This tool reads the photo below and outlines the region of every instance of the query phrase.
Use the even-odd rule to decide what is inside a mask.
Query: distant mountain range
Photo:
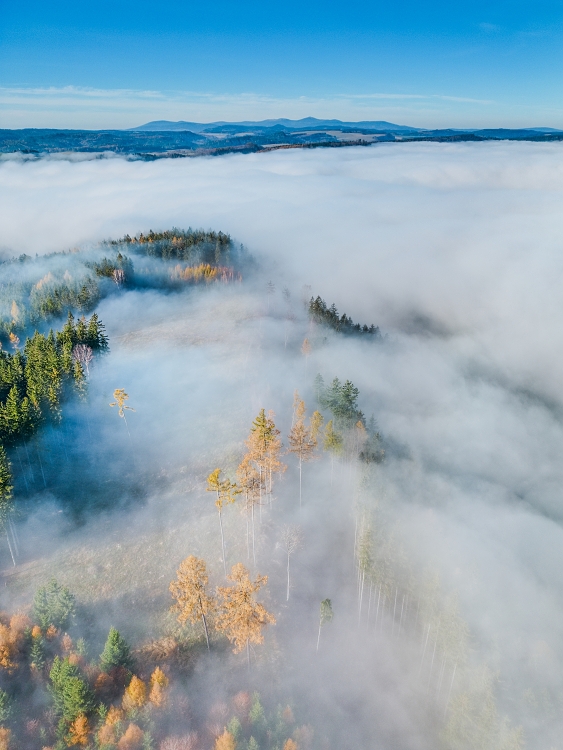
[[[129,130],[66,130],[42,129],[0,130],[0,154],[21,154],[30,159],[56,153],[87,153],[103,156],[114,153],[129,158],[147,160],[221,154],[237,152],[247,153],[296,148],[367,146],[379,143],[426,141],[451,142],[496,140],[523,140],[541,142],[563,140],[563,131],[545,127],[518,129],[450,129],[428,130],[381,121],[350,122],[337,120],[323,120],[311,117],[299,120],[277,119],[258,121],[200,123],[186,122],[154,121]]]
[[[276,129],[285,131],[311,129],[326,129],[357,128],[388,132],[389,131],[414,131],[418,129],[408,126],[403,126],[383,121],[370,121],[348,122],[335,119],[329,120],[324,120],[311,117],[295,120],[282,118],[257,121],[250,121],[232,122],[220,121],[206,124],[182,121],[175,122],[163,120],[150,122],[135,128],[130,129],[136,131],[190,131],[195,133],[206,132],[239,132],[243,129]]]

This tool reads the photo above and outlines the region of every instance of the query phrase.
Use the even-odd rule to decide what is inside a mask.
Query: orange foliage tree
[[[224,505],[234,503],[237,492],[236,484],[231,483],[229,479],[222,480],[220,476],[221,474],[221,469],[217,468],[207,477],[207,491],[215,492],[216,496],[215,504],[218,510],[219,516],[221,540],[223,565],[224,569],[225,577],[227,576],[225,548],[222,518],[222,510]]]
[[[141,707],[146,703],[147,695],[147,688],[145,683],[141,679],[134,675],[131,679],[129,686],[126,688],[122,703],[125,710],[128,711],[132,709]]]
[[[267,576],[258,576],[252,581],[247,570],[241,562],[232,567],[231,573],[228,578],[233,582],[232,586],[217,588],[221,601],[216,626],[217,630],[224,633],[234,646],[234,653],[238,653],[246,647],[248,664],[250,665],[250,643],[262,644],[264,640],[262,629],[268,624],[275,624],[275,617],[266,610],[264,606],[255,600],[255,595],[267,581]]]
[[[182,561],[177,571],[177,579],[170,584],[170,590],[177,603],[172,607],[178,614],[177,620],[182,623],[189,621],[193,624],[200,619],[203,624],[208,649],[210,648],[209,639],[207,617],[215,611],[215,599],[207,593],[208,578],[205,561],[192,555]]]
[[[223,733],[218,737],[216,738],[215,745],[215,750],[236,750],[236,742],[234,737],[226,728]]]
[[[143,741],[144,733],[136,724],[130,723],[125,732],[117,744],[118,750],[140,750]]]
[[[87,717],[84,715],[80,715],[71,723],[67,740],[67,745],[81,745],[83,746],[88,744],[90,729]]]
[[[150,686],[149,701],[155,706],[160,707],[164,705],[165,701],[165,691],[169,683],[168,679],[160,667],[156,667],[151,676],[150,681]]]

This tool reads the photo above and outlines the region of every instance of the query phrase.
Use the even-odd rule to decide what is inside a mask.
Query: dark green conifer
[[[58,583],[55,578],[52,578],[47,585],[40,587],[35,594],[33,608],[33,617],[40,625],[44,629],[52,625],[60,629],[65,629],[69,626],[73,619],[75,614],[75,598],[68,588]]]
[[[111,627],[102,653],[100,657],[100,668],[106,672],[115,667],[122,667],[129,668],[132,664],[130,653],[130,647],[115,628]]]

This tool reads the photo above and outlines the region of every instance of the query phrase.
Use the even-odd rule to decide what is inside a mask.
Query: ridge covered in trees
[[[109,240],[94,246],[32,258],[25,254],[0,263],[2,278],[0,285],[0,342],[6,343],[10,334],[20,335],[46,321],[64,316],[70,311],[79,315],[91,312],[101,299],[124,290],[149,288],[179,290],[189,285],[223,283],[241,280],[241,271],[245,254],[244,248],[235,244],[229,235],[215,231],[173,229],[168,231],[141,233],[133,238],[128,235],[118,240]]]
[[[319,296],[315,298],[311,297],[308,308],[309,317],[313,321],[317,323],[328,327],[340,333],[347,335],[366,335],[378,340],[382,338],[379,327],[372,325],[368,327],[365,323],[363,326],[358,323],[354,324],[353,320],[344,313],[340,316],[334,302],[329,308],[325,301]]]

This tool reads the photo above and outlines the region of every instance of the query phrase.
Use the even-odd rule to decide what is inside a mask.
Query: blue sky
[[[284,1],[267,5],[255,2],[109,2],[89,3],[0,0],[0,127],[131,127],[153,119],[180,119],[201,121],[313,116],[347,119],[383,119],[422,127],[549,126],[563,128],[563,2],[533,2],[413,2],[393,3]]]

